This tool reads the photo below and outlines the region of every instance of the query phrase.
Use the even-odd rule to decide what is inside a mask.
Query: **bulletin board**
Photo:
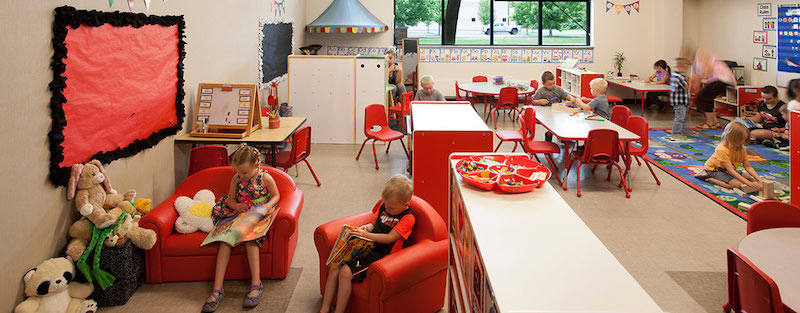
[[[307,118],[307,124],[313,128],[315,134],[311,142],[318,143],[355,144],[354,134],[356,89],[355,66],[356,60],[355,56],[299,55],[293,55],[288,57],[288,84],[289,89],[288,102],[292,107],[294,116],[303,116]]]
[[[786,87],[787,83],[792,79],[800,78],[800,7],[794,6],[782,6],[778,8],[778,15],[777,36],[778,40],[777,67],[777,86]]]
[[[260,85],[261,89],[267,89],[268,84],[272,82],[276,82],[284,80],[288,71],[287,57],[293,53],[293,38],[294,25],[290,19],[278,18],[273,18],[269,19],[261,19],[259,25],[259,67]]]
[[[130,156],[156,145],[163,139],[177,133],[181,128],[185,116],[183,87],[184,31],[185,24],[182,16],[159,16],[129,13],[88,11],[63,6],[55,9],[52,44],[54,50],[52,59],[53,81],[48,85],[52,95],[50,102],[52,124],[48,135],[50,151],[50,181],[57,186],[66,185],[72,165],[96,159],[103,163]]]

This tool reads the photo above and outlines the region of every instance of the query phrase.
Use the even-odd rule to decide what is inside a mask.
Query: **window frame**
[[[581,2],[586,3],[586,12],[585,39],[585,43],[581,45],[559,45],[553,44],[543,45],[542,15],[543,11],[543,1],[557,2],[550,0],[489,0],[490,7],[489,10],[489,16],[491,23],[487,26],[490,28],[489,39],[489,44],[472,44],[468,45],[448,44],[444,44],[444,37],[440,38],[439,44],[421,44],[419,45],[440,46],[483,46],[490,47],[494,46],[527,47],[591,47],[591,8],[593,0],[559,0],[559,2]],[[538,44],[496,44],[494,41],[494,6],[495,2],[513,2],[516,1],[536,1],[538,4]],[[439,25],[440,29],[444,27],[446,8],[446,0],[440,0],[441,12]],[[393,0],[393,16],[396,16],[396,0]],[[397,28],[396,23],[393,18],[393,33]],[[392,36],[396,38],[396,33]]]

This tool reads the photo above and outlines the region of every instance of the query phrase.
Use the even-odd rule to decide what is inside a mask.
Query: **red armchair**
[[[154,230],[159,237],[154,247],[146,253],[146,282],[153,283],[213,280],[218,247],[214,244],[200,247],[207,234],[200,232],[182,234],[174,231],[174,223],[178,216],[173,203],[180,196],[193,197],[198,190],[209,189],[219,198],[227,193],[231,179],[235,172],[232,167],[215,167],[196,172],[179,184],[174,194],[162,202],[141,219],[140,225],[145,228]],[[304,198],[302,191],[298,189],[290,176],[279,170],[269,167],[261,167],[267,170],[276,182],[280,195],[279,205],[280,210],[260,250],[260,270],[262,278],[282,279],[286,277],[298,241],[298,221]],[[225,279],[250,279],[250,274],[246,254],[242,244],[233,248],[226,273]]]
[[[414,195],[409,205],[415,216],[415,226],[403,249],[389,255],[370,265],[366,279],[362,282],[353,282],[352,291],[346,312],[434,312],[443,307],[445,294],[448,256],[446,226],[439,214],[426,202]],[[371,221],[371,216],[383,202],[379,201],[371,211],[335,220],[317,227],[314,234],[314,240],[319,255],[320,273],[320,292],[324,294],[324,287],[328,272],[328,268],[325,263],[335,241],[343,224],[360,226]]]

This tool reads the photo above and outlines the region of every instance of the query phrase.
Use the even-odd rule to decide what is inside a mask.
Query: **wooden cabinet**
[[[757,114],[757,99],[761,99],[761,87],[751,86],[728,86],[726,90],[725,94],[716,98],[715,101],[715,110],[719,116],[724,117],[743,117],[741,118],[751,117]]]
[[[580,70],[581,69],[573,69],[558,67],[556,69],[556,85],[560,86],[574,97],[586,97],[593,98],[591,92],[591,88],[589,84],[594,78],[604,78],[603,74]]]

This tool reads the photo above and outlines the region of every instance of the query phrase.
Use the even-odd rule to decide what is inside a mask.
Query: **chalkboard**
[[[277,21],[264,20],[260,21],[259,64],[260,85],[263,90],[270,82],[282,80],[288,72],[287,57],[292,54],[293,49],[292,45],[293,29],[293,23],[289,21]]]

